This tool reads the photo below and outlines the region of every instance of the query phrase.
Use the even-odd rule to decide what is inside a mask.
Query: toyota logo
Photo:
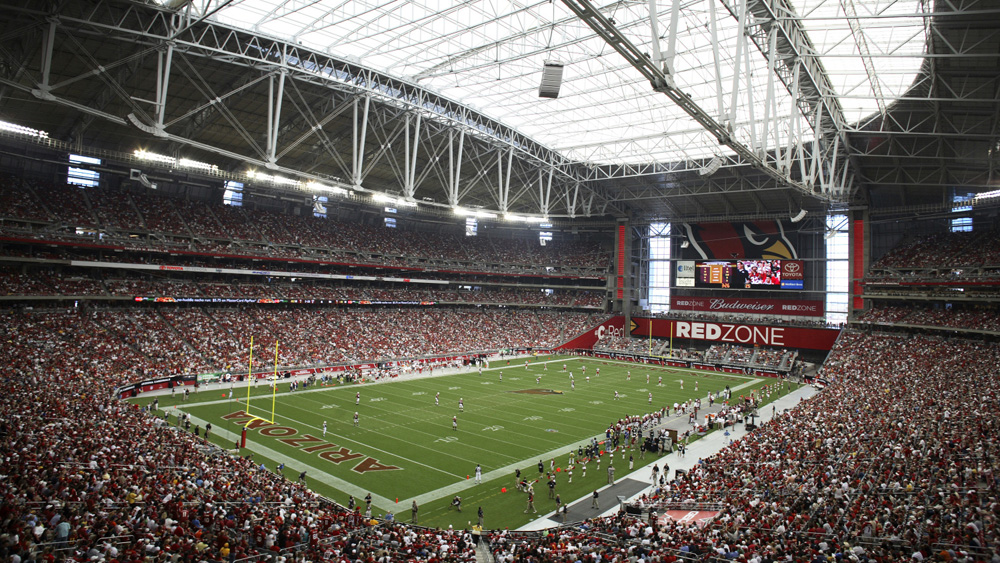
[[[798,273],[801,269],[801,264],[798,262],[793,262],[789,261],[783,263],[783,271],[790,273]]]

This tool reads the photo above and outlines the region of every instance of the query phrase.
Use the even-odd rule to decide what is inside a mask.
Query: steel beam
[[[613,23],[588,0],[563,0],[564,4],[601,37],[631,65],[650,82],[654,90],[664,94],[723,144],[729,147],[741,158],[761,170],[781,185],[788,186],[813,196],[818,196],[810,188],[801,182],[787,177],[770,164],[758,157],[752,149],[732,137],[729,127],[711,117],[688,95],[671,85],[664,73],[642,52],[617,29]]]

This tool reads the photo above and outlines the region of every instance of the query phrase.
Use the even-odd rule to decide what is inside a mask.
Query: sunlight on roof
[[[242,0],[214,15],[219,21],[267,35],[283,38],[412,82],[476,109],[572,159],[596,163],[646,163],[701,159],[725,152],[716,139],[659,93],[599,37],[558,2],[416,2],[356,1],[339,3],[260,0]],[[910,87],[920,66],[924,45],[924,28],[917,1],[841,0],[800,0],[797,9],[841,103],[847,123],[855,123],[878,111],[877,92],[889,103]],[[718,23],[718,47],[723,107],[720,115],[715,65],[709,26],[709,0],[683,3],[679,14],[674,78],[677,86],[719,122],[731,118],[734,137],[747,145],[776,142],[786,146],[794,105],[788,92],[777,80],[774,85],[779,117],[771,116],[765,128],[763,104],[768,87],[767,58],[752,45],[749,55],[750,72],[741,71],[736,107],[730,108],[738,21],[722,1],[714,0]],[[628,39],[647,52],[651,51],[648,2],[612,2],[603,10]],[[565,64],[561,91],[557,99],[540,99],[538,94],[542,65],[548,60]],[[661,36],[669,27],[670,2],[659,2]],[[873,86],[861,55],[865,48],[878,83]],[[849,7],[858,18],[853,30],[846,16]],[[812,131],[802,132],[803,140],[812,139]]]

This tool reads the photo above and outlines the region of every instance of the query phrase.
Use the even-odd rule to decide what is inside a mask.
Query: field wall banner
[[[594,327],[583,334],[556,349],[592,349],[595,343],[602,338],[627,337],[628,335],[625,329],[623,316],[616,316]]]
[[[823,350],[827,351],[831,349],[839,334],[839,329],[829,329],[760,325],[735,323],[639,318],[632,318],[631,337],[649,337],[651,329],[653,338],[666,339],[673,337],[675,346],[687,339],[711,342],[730,343],[745,346],[759,345],[780,348]]]
[[[747,313],[797,316],[822,317],[825,313],[825,303],[821,300],[767,299],[724,297],[703,297],[671,296],[671,310],[728,313]]]

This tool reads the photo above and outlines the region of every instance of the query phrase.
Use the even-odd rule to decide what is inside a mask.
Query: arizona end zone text
[[[726,342],[763,344],[777,346],[784,346],[784,334],[785,328],[777,327],[739,325],[731,324],[721,324],[701,322],[691,322],[675,321],[673,337]]]
[[[308,453],[317,453],[320,458],[328,462],[338,465],[345,462],[357,462],[351,470],[361,474],[373,471],[393,471],[402,469],[396,466],[382,464],[377,460],[364,454],[354,452],[347,448],[326,441],[318,437],[307,434],[291,438],[300,434],[297,429],[273,424],[250,415],[243,411],[240,411],[221,416],[223,420],[235,422],[249,430],[257,430],[261,435],[276,439],[280,442]]]

